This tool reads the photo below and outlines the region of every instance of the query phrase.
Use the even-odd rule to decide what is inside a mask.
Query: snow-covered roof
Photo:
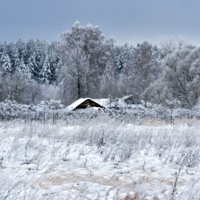
[[[106,99],[93,99],[102,106],[107,107],[111,107],[109,106],[113,107],[117,106],[118,107],[127,107],[127,104],[124,100],[124,98],[120,98],[116,100],[118,101],[112,101],[110,104],[110,100],[108,98]]]
[[[70,105],[68,106],[68,110],[72,110],[70,111],[74,110],[74,109],[85,101],[88,100],[90,100],[102,106],[104,106],[97,101],[93,99],[89,98],[81,98],[79,99]]]
[[[102,106],[107,107],[109,104],[109,99],[107,98],[103,98],[105,99],[93,99],[93,101],[94,101],[101,105]]]
[[[129,98],[132,96],[130,95],[117,99],[116,101],[110,103],[110,100],[108,98],[100,99],[83,98],[81,98],[76,101],[67,107],[67,110],[70,111],[74,110],[74,109],[85,101],[88,100],[90,100],[106,108],[112,107],[116,107],[125,108],[130,107],[135,108],[139,106],[140,105],[133,105],[135,104],[129,105],[125,102],[125,99]]]

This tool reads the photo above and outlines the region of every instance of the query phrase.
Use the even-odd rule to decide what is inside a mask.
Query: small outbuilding
[[[94,100],[90,98],[81,98],[79,99],[67,107],[71,110],[82,109],[84,109],[88,107],[94,107],[101,108],[105,108],[105,107],[101,105]]]
[[[141,104],[141,100],[139,96],[140,95],[131,95],[123,97],[124,101],[129,105],[130,105],[132,104],[137,105]]]

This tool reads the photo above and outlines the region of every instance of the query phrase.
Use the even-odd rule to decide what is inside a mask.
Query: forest
[[[59,100],[65,107],[80,98],[88,97],[95,98],[106,98],[111,97],[113,99],[122,97],[126,95],[137,94],[145,103],[145,107],[147,107],[147,102],[168,107],[172,104],[177,107],[191,109],[198,104],[200,76],[199,67],[200,48],[187,44],[183,40],[177,41],[170,39],[162,40],[159,47],[146,41],[134,46],[130,44],[116,45],[116,41],[112,38],[107,40],[98,26],[89,25],[83,27],[80,22],[75,22],[71,29],[62,33],[60,41],[55,41],[50,44],[44,41],[30,39],[25,43],[21,38],[15,43],[8,43],[4,42],[0,43],[0,101],[9,100],[28,105],[37,104],[43,100]]]

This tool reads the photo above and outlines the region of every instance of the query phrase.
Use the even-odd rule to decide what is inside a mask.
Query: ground
[[[187,124],[177,125],[146,125],[126,124],[111,120],[107,121],[98,119],[92,121],[87,123],[74,122],[72,123],[61,121],[56,124],[35,122],[26,123],[19,121],[0,122],[0,176],[1,180],[0,185],[1,190],[0,195],[0,199],[98,199],[166,199],[200,199],[199,189],[200,185],[198,181],[200,176],[199,163],[199,135],[198,126],[188,126]]]

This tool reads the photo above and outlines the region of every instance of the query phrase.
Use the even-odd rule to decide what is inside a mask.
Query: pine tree
[[[7,53],[9,57],[11,66],[11,70],[12,68],[11,72],[14,72],[19,65],[20,61],[19,59],[18,50],[16,46],[15,47],[14,43],[11,43],[7,45]]]
[[[51,72],[49,60],[48,56],[46,56],[44,63],[40,71],[40,76],[39,78],[41,83],[49,83],[49,80],[48,80],[51,75]]]
[[[1,64],[0,63],[3,73],[5,74],[13,72],[12,71],[11,62],[9,57],[4,51],[3,54],[2,54],[0,62]]]
[[[56,80],[56,68],[58,64],[60,61],[57,54],[56,53],[57,42],[53,42],[50,46],[44,41],[37,40],[35,41],[31,39],[26,43],[22,40],[19,39],[15,44],[13,43],[0,43],[0,67],[4,72],[5,73],[14,73],[15,71],[19,71],[23,72],[26,76],[30,77],[39,82],[42,83],[46,81],[49,83],[54,83]],[[44,71],[43,67],[45,66],[45,69],[48,68],[48,72],[43,78]]]
[[[131,45],[130,47],[128,43],[124,44],[126,45],[121,46],[117,46],[115,49],[115,61],[117,69],[118,72],[121,73],[123,71],[124,65],[129,59],[130,55],[133,50],[133,48]]]
[[[20,71],[24,74],[26,75],[24,76],[31,78],[31,75],[30,70],[28,66],[24,64],[23,57],[21,57],[21,58],[18,69]]]

